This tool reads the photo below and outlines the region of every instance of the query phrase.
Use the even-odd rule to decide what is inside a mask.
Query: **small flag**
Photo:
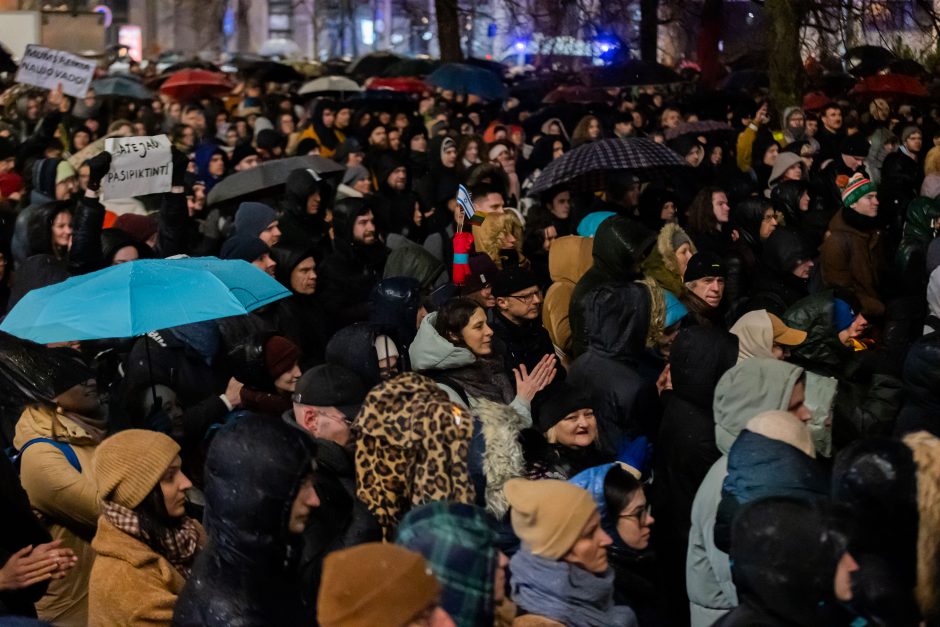
[[[479,225],[483,223],[485,216],[475,212],[471,196],[465,186],[461,184],[458,187],[458,191],[456,199],[458,203],[462,208],[465,214],[472,224]]]

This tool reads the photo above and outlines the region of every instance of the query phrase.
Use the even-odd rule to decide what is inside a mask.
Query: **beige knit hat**
[[[594,500],[586,490],[564,481],[546,479],[535,481],[520,479],[512,479],[505,484],[505,494],[511,506],[511,520],[514,531],[533,554],[555,560],[562,559],[576,542],[588,521],[597,509]]]
[[[317,607],[317,619],[322,627],[405,627],[421,612],[438,602],[441,587],[422,555],[398,545],[385,543],[368,543],[331,553],[324,560]]]
[[[119,432],[105,439],[96,449],[94,463],[99,499],[110,501],[122,506],[132,509],[139,505],[161,480],[161,478],[180,451],[180,447],[173,439],[159,432],[137,429],[132,429]]]

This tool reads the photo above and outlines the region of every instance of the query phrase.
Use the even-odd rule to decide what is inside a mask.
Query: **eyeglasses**
[[[646,503],[639,511],[631,514],[622,514],[619,518],[634,518],[640,526],[646,525],[650,515],[652,507],[650,503]]]
[[[508,297],[517,299],[521,302],[525,304],[530,304],[537,298],[541,298],[541,290],[536,290],[535,292],[525,295],[511,295]]]

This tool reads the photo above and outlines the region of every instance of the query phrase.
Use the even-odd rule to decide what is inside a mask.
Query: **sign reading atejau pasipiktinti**
[[[84,98],[92,82],[96,63],[73,54],[32,44],[28,44],[15,77],[16,82],[52,90],[61,84],[66,95],[78,98]]]
[[[127,198],[149,194],[169,192],[172,184],[172,164],[171,145],[167,136],[164,134],[150,137],[112,137],[105,140],[105,150],[112,155],[111,166],[102,183],[102,199]]]

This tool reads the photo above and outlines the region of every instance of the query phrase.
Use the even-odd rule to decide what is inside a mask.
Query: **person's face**
[[[235,167],[235,171],[242,171],[249,170],[256,167],[260,166],[260,161],[258,155],[249,155],[241,160]]]
[[[606,532],[600,526],[600,515],[596,510],[584,527],[578,539],[562,560],[578,566],[589,572],[600,575],[606,573],[608,569],[607,547],[612,544],[612,540]]]
[[[410,150],[417,152],[425,152],[427,149],[427,138],[422,134],[417,134],[411,138],[410,143]]]
[[[639,203],[641,192],[641,185],[638,183],[633,183],[628,188],[624,197],[624,201],[627,207],[636,207]]]
[[[394,151],[398,151],[401,147],[401,133],[397,128],[392,130],[388,131],[388,142],[390,150]]]
[[[313,479],[312,475],[308,475],[301,483],[298,491],[292,503],[288,527],[289,532],[296,535],[302,534],[304,532],[311,508],[319,507],[320,503],[319,499],[313,484]]]
[[[556,195],[553,199],[551,204],[550,211],[554,217],[562,220],[566,220],[569,218],[571,209],[571,199],[570,192],[564,191]]]
[[[476,210],[482,213],[495,213],[500,214],[504,213],[504,207],[502,195],[495,192],[490,192],[478,202],[474,203]]]
[[[55,401],[59,407],[66,411],[70,411],[82,416],[88,416],[93,417],[98,415],[101,409],[97,383],[93,378],[87,381],[76,385],[70,388],[56,397]]]
[[[314,215],[318,213],[321,201],[321,197],[319,191],[316,191],[309,195],[307,201],[306,210],[307,214]]]
[[[777,228],[778,224],[776,217],[776,213],[772,207],[765,210],[759,229],[759,237],[761,241],[765,241],[773,232]]]
[[[77,191],[79,183],[77,176],[73,176],[55,184],[55,192],[56,200],[68,200],[73,192]]]
[[[457,157],[457,151],[455,147],[449,147],[441,153],[441,159],[442,165],[446,168],[451,168],[456,165]]]
[[[477,356],[486,356],[492,354],[492,343],[493,331],[488,325],[486,319],[486,314],[482,308],[479,308],[474,311],[467,324],[461,331],[461,338],[463,342],[472,353]]]
[[[352,232],[353,240],[361,243],[365,245],[372,245],[377,241],[374,223],[374,217],[371,210],[355,219]]]
[[[812,119],[807,119],[805,123],[805,132],[806,136],[811,138],[814,137],[818,130],[818,120]]]
[[[510,250],[515,248],[518,241],[515,235],[512,231],[506,231],[500,236],[499,243],[499,248],[502,250]]]
[[[217,128],[225,128],[228,123],[228,117],[226,113],[221,112],[216,115],[215,124]]]
[[[135,136],[147,136],[148,134],[145,125],[141,122],[135,122],[133,126],[133,131]]]
[[[617,533],[625,544],[632,549],[642,551],[649,547],[651,528],[655,521],[652,515],[644,490],[641,488],[636,491],[628,504],[619,514],[617,525]]]
[[[560,141],[553,141],[552,152],[552,160],[556,159],[560,157],[564,154],[564,144]]]
[[[592,119],[589,123],[587,131],[589,139],[597,139],[600,137],[601,131],[600,125],[597,119]]]
[[[15,163],[15,157],[10,157],[0,161],[0,174],[5,174],[9,172],[14,169]]]
[[[395,117],[394,126],[400,131],[402,131],[409,126],[409,119],[407,115],[403,113],[398,113]]]
[[[313,257],[309,257],[304,259],[292,270],[290,278],[291,289],[298,294],[307,295],[311,295],[315,292],[317,280],[316,268],[316,264]]]
[[[369,137],[369,145],[378,146],[384,148],[388,148],[388,136],[385,128],[381,126],[377,126],[372,132]]]
[[[87,132],[76,133],[73,137],[73,143],[75,147],[76,151],[80,150],[86,147],[90,142],[90,138]]]
[[[479,159],[479,146],[477,142],[473,141],[468,144],[466,148],[464,153],[464,157],[468,162],[473,163],[477,163]]]
[[[823,119],[823,123],[826,128],[831,131],[837,131],[841,129],[843,122],[842,110],[837,108],[832,108],[825,111]]]
[[[906,147],[909,151],[915,155],[919,153],[922,148],[923,140],[923,136],[919,131],[910,135],[906,141],[904,142]]]
[[[771,167],[775,164],[776,160],[779,155],[779,148],[776,144],[772,144],[766,151],[763,158],[763,163],[766,165]]]
[[[328,128],[332,128],[334,124],[335,120],[335,114],[333,110],[326,107],[322,112],[321,118],[324,126]]]
[[[132,246],[124,246],[117,251],[114,256],[111,265],[117,265],[140,259],[139,258],[139,253],[136,247]]]
[[[179,518],[185,515],[186,491],[194,486],[181,470],[181,457],[177,455],[162,476],[159,483],[167,513],[173,518]]]
[[[810,196],[808,191],[804,191],[800,198],[799,203],[799,210],[802,212],[808,211],[810,202]]]
[[[265,252],[261,257],[252,262],[252,264],[273,277],[275,272],[276,262],[271,257],[269,253]]]
[[[864,334],[868,326],[867,321],[862,314],[858,313],[856,316],[851,325],[838,334],[840,341],[847,346],[851,344],[850,340],[860,337]]]
[[[722,277],[703,277],[686,284],[691,291],[710,306],[714,308],[719,306],[722,298],[725,286],[725,279]]]
[[[850,553],[846,552],[841,557],[837,564],[834,579],[833,586],[836,599],[844,603],[849,602],[853,599],[852,586],[852,574],[859,570],[859,565]]]
[[[865,162],[865,158],[856,156],[842,154],[842,158],[846,166],[853,171],[856,171],[863,166]]]
[[[347,157],[347,167],[353,167],[361,165],[364,159],[364,153],[360,152],[351,152]]]
[[[677,214],[677,210],[674,203],[672,201],[668,201],[664,203],[661,210],[660,219],[666,222],[673,222],[675,219]]]
[[[344,129],[349,126],[350,121],[351,117],[351,110],[347,108],[343,108],[336,112],[334,120],[334,126],[340,129]]]
[[[569,413],[554,426],[555,437],[558,443],[569,448],[582,448],[590,446],[597,440],[597,424],[593,409],[585,408]]]
[[[507,151],[500,153],[497,159],[498,162],[504,171],[508,174],[515,173],[515,159],[511,151]]]
[[[302,374],[300,370],[299,365],[295,362],[291,369],[283,373],[274,381],[275,389],[281,392],[288,394],[293,393],[295,390],[297,382]]]
[[[208,170],[210,175],[215,176],[220,176],[224,173],[225,165],[224,157],[220,154],[215,154],[210,159]]]
[[[685,159],[691,167],[698,167],[704,159],[705,153],[703,147],[699,145],[696,145],[686,154]]]
[[[179,119],[181,112],[181,106],[179,102],[174,102],[169,105],[168,111],[168,115],[173,119]]]
[[[52,226],[52,239],[55,246],[67,249],[71,247],[73,231],[72,228],[72,217],[70,212],[61,212],[55,216]]]
[[[278,243],[281,237],[282,233],[279,228],[278,221],[274,220],[259,234],[259,238],[263,241],[270,247],[272,247]]]
[[[717,166],[721,164],[723,159],[723,148],[720,146],[716,146],[711,149],[709,158],[712,165]]]
[[[79,188],[84,190],[87,189],[88,183],[90,176],[90,168],[87,164],[83,164],[79,169]]]
[[[787,410],[805,423],[810,421],[812,417],[811,411],[805,404],[805,381],[801,380],[797,382],[792,391]]]
[[[712,196],[712,205],[714,214],[717,220],[721,224],[726,224],[729,220],[730,208],[726,194],[723,192],[715,192]]]
[[[802,113],[796,112],[791,115],[788,119],[788,127],[791,129],[797,129],[805,127],[805,117]]]
[[[357,180],[351,187],[364,195],[371,193],[372,189],[371,186],[371,182],[369,178],[362,178]],[[400,189],[404,189],[403,187]]]
[[[100,124],[96,119],[93,118],[86,120],[85,125],[90,131],[92,133],[97,133],[100,129]]]
[[[292,115],[282,115],[280,118],[280,131],[284,136],[289,135],[295,131],[295,124]]]
[[[642,129],[645,123],[643,117],[642,112],[634,110],[631,114],[633,119],[633,127],[635,128]]]
[[[519,291],[507,297],[498,297],[496,300],[500,309],[506,317],[515,322],[520,322],[523,320],[535,320],[540,316],[541,294],[540,290],[536,285],[532,287]]]
[[[205,129],[206,122],[204,114],[198,110],[190,110],[185,115],[182,121],[189,126],[190,126],[198,131],[201,131]]]
[[[680,122],[680,116],[678,111],[672,109],[668,109],[663,113],[662,120],[662,128],[667,129],[676,128]]]
[[[195,141],[195,131],[191,127],[187,127],[182,129],[180,135],[181,139],[181,143],[185,146],[189,148],[193,148]]]
[[[316,437],[332,441],[342,446],[346,446],[351,438],[351,419],[335,407],[307,407],[302,408],[303,412],[302,425],[312,434]],[[297,406],[295,406],[295,416],[297,412]]]
[[[869,217],[877,217],[879,204],[876,192],[871,192],[858,200],[851,208],[862,215]]]
[[[390,188],[399,191],[406,189],[407,179],[407,171],[405,167],[398,167],[389,174],[387,181]]]
[[[692,247],[690,243],[686,242],[679,246],[679,247],[675,252],[676,261],[677,261],[679,275],[682,276],[685,274],[687,267],[689,261],[693,255]]]
[[[792,274],[797,277],[804,280],[809,279],[812,270],[815,265],[813,259],[802,261],[792,270]]]
[[[802,179],[802,163],[796,163],[787,169],[784,173],[782,178],[785,182],[787,180],[794,181],[798,181]]]
[[[469,298],[484,308],[490,308],[496,306],[496,299],[492,294],[492,286],[487,285],[480,290],[467,295],[467,298]]]

